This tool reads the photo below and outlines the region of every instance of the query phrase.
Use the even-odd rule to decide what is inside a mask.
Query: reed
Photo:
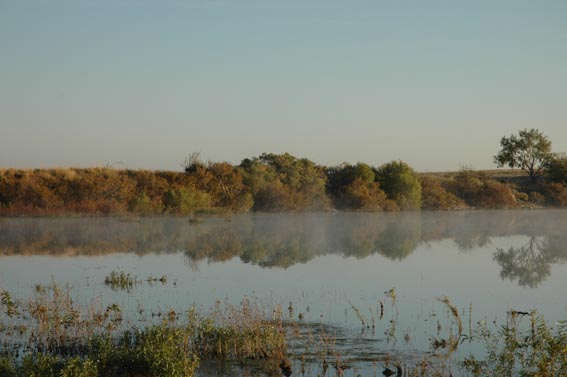
[[[123,320],[122,308],[116,304],[104,305],[97,302],[81,306],[72,298],[69,286],[63,287],[54,283],[35,291],[35,296],[26,302],[17,301],[6,291],[2,291],[2,300],[0,320],[4,327],[0,327],[1,342],[0,347],[0,376],[164,376],[193,376],[200,360],[244,360],[249,359],[278,361],[287,356],[286,330],[280,310],[272,311],[256,302],[245,299],[239,306],[218,302],[210,312],[199,314],[193,306],[185,316],[172,310],[165,313],[159,323],[147,322],[142,329],[132,327]]]
[[[465,359],[462,364],[466,370],[473,376],[499,375],[546,376],[562,376],[567,375],[567,321],[560,321],[554,326],[549,326],[542,315],[538,315],[536,311],[526,314],[518,312],[509,313],[514,317],[512,323],[501,327],[495,331],[491,330],[485,322],[481,323],[476,335],[483,345],[486,351],[486,358],[478,359],[472,356]]]
[[[104,283],[108,286],[115,290],[125,290],[129,291],[135,287],[139,282],[134,275],[121,271],[113,270],[109,275],[105,277]]]

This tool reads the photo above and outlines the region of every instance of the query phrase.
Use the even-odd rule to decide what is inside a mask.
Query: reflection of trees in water
[[[476,232],[473,230],[469,230],[462,232],[456,232],[453,240],[457,246],[461,251],[466,251],[485,247],[489,245],[491,237],[487,232]]]
[[[412,217],[402,219],[396,222],[390,223],[381,235],[376,244],[380,254],[392,260],[401,260],[407,257],[416,249],[420,242],[421,238],[421,222],[419,218]]]
[[[410,255],[421,241],[421,216],[417,213],[400,213],[395,214],[384,214],[378,217],[371,214],[353,214],[345,218],[341,216],[329,225],[327,231],[329,248],[329,252],[338,254],[348,257],[364,258],[370,255],[379,254],[392,260],[401,260]]]
[[[304,263],[316,256],[324,253],[324,240],[320,233],[325,227],[321,218],[307,215],[289,217],[289,215],[267,215],[256,217],[241,217],[229,222],[224,222],[200,231],[188,244],[184,251],[187,259],[191,265],[201,260],[206,259],[210,261],[222,261],[238,256],[245,263],[257,264],[263,267],[289,267],[297,263]]]
[[[383,213],[263,214],[235,216],[229,221],[225,219],[205,219],[200,222],[190,222],[185,218],[157,218],[123,219],[112,218],[54,219],[0,219],[0,255],[100,255],[122,252],[134,252],[138,254],[183,252],[189,265],[194,267],[201,261],[218,262],[238,257],[244,262],[266,267],[289,267],[299,263],[304,263],[319,255],[334,254],[346,257],[364,258],[373,255],[381,255],[392,260],[404,260],[421,244],[451,238],[460,250],[470,250],[488,245],[493,237],[527,234],[537,236],[535,241],[522,246],[497,251],[494,258],[502,267],[502,277],[526,286],[536,286],[549,275],[550,265],[565,260],[567,239],[548,234],[562,234],[564,225],[567,221],[567,211],[507,211],[489,212],[477,211],[472,212],[433,212]]]
[[[550,274],[551,265],[557,263],[564,263],[567,259],[567,236],[563,235],[555,235],[542,237],[531,236],[527,243],[518,247],[509,247],[508,249],[498,248],[494,255],[494,259],[501,267],[500,277],[512,281],[517,281],[519,285],[534,288],[544,281]]]
[[[490,216],[484,211],[465,213],[461,218],[455,218],[449,231],[449,237],[453,239],[459,250],[463,251],[467,251],[486,247],[490,245],[492,237],[502,236],[506,236],[523,232],[526,221],[523,217],[518,217],[516,212],[501,212],[501,216]]]

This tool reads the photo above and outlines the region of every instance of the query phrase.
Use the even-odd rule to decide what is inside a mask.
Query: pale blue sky
[[[217,1],[131,0],[0,0],[0,167],[94,166],[123,161],[123,167],[178,170],[186,155],[197,150],[206,159],[239,163],[241,159],[265,152],[287,152],[325,164],[363,161],[376,165],[399,158],[421,171],[454,170],[463,165],[493,169],[492,156],[497,152],[500,138],[523,128],[538,128],[552,139],[555,151],[567,151],[567,0],[382,1],[236,0]]]

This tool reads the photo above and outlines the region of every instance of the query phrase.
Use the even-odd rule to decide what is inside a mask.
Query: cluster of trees
[[[281,154],[266,153],[256,157],[244,159],[238,166],[225,162],[203,162],[197,153],[190,155],[185,162],[184,172],[118,170],[105,168],[71,169],[0,170],[0,214],[43,214],[74,213],[110,214],[133,213],[145,215],[160,214],[189,214],[199,211],[217,212],[274,211],[325,211],[333,208],[350,211],[442,210],[464,208],[513,208],[529,205],[567,206],[567,157],[551,153],[551,143],[539,130],[523,130],[518,134],[501,140],[502,150],[493,158],[499,166],[519,167],[527,172],[529,180],[514,182],[501,182],[482,172],[466,169],[450,176],[417,174],[407,163],[394,161],[375,167],[362,162],[329,167],[319,165],[305,158],[297,158],[287,153]]]
[[[401,161],[394,161],[377,168],[361,163],[355,165],[345,164],[336,167],[326,168],[304,158],[297,158],[289,154],[270,154],[243,160],[237,167],[225,162],[203,162],[194,155],[187,159],[184,172],[118,170],[103,168],[79,169],[62,169],[10,170],[0,171],[0,212],[6,214],[92,213],[115,214],[131,212],[139,214],[188,214],[198,211],[220,211],[243,212],[250,210],[259,211],[325,211],[334,208],[365,211],[416,209],[421,207],[421,182],[414,170]]]

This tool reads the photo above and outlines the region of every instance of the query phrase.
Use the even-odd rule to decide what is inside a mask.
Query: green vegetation
[[[490,179],[485,173],[475,171],[471,169],[464,168],[448,183],[447,188],[453,195],[461,199],[470,207],[479,208],[497,209],[516,208],[520,206],[510,186]]]
[[[0,362],[0,375],[50,377],[146,376],[193,376],[199,361],[198,356],[190,352],[186,345],[187,337],[191,335],[191,328],[165,322],[159,325],[154,325],[142,330],[137,329],[126,331],[116,337],[111,337],[107,335],[96,335],[86,343],[74,343],[69,346],[82,348],[68,352],[75,356],[69,356],[65,353],[59,352],[32,353],[25,356],[20,364],[16,359],[4,357]]]
[[[0,321],[3,325],[0,330],[3,340],[0,344],[0,376],[28,376],[49,377],[82,376],[86,377],[107,376],[193,376],[200,360],[243,360],[250,359],[280,362],[287,351],[286,331],[280,310],[268,310],[246,299],[238,306],[219,303],[207,315],[199,315],[193,307],[187,313],[178,313],[172,310],[163,315],[160,323],[148,323],[141,329],[128,327],[122,319],[121,308],[115,304],[104,307],[98,305],[82,306],[76,304],[72,298],[69,288],[64,289],[54,283],[36,290],[36,297],[26,302],[14,301],[8,292],[2,291],[3,297],[9,297],[0,304]],[[20,309],[14,312],[14,306]]]
[[[558,183],[564,186],[567,185],[567,155],[556,155],[548,164],[546,168],[546,174],[549,181],[554,183]]]
[[[494,161],[499,167],[508,166],[511,168],[518,167],[527,172],[531,179],[534,181],[542,174],[544,169],[555,156],[551,151],[551,142],[541,131],[534,129],[519,131],[518,135],[512,135],[509,137],[503,137],[500,142],[502,149],[494,157]]]
[[[131,327],[129,319],[122,321],[119,308],[115,303],[106,307],[93,304],[82,306],[75,303],[68,288],[63,289],[54,283],[36,289],[36,296],[28,301],[13,299],[8,292],[2,290],[3,297],[11,297],[0,304],[0,332],[3,340],[0,344],[0,375],[10,377],[28,376],[47,377],[150,376],[193,376],[202,363],[214,361],[237,367],[253,364],[256,375],[286,375],[301,371],[302,375],[324,375],[329,366],[336,368],[336,375],[343,375],[344,369],[357,368],[357,363],[371,364],[376,372],[376,364],[394,367],[405,376],[441,376],[461,367],[464,376],[563,376],[567,370],[567,322],[560,322],[552,327],[534,311],[529,312],[509,311],[505,326],[480,321],[474,329],[471,321],[472,305],[468,309],[469,325],[465,331],[462,315],[467,315],[445,296],[437,298],[445,313],[434,314],[438,319],[437,333],[431,337],[430,350],[423,350],[422,359],[382,352],[360,355],[333,328],[320,323],[305,322],[299,312],[299,321],[292,320],[294,308],[289,304],[289,319],[284,320],[282,305],[264,306],[257,301],[244,298],[239,305],[218,301],[207,311],[198,312],[194,306],[184,313],[170,310],[155,322],[144,322],[140,328]],[[384,325],[387,339],[396,339],[399,334],[398,316],[400,311],[396,298],[396,289],[387,290],[374,308],[357,307],[347,298],[344,303],[361,323],[362,334]],[[464,342],[480,344],[483,351],[461,359],[455,352]],[[358,336],[351,332],[350,341]],[[17,313],[10,309],[14,306],[19,309]]]
[[[261,211],[279,211],[328,210],[331,206],[325,190],[327,179],[324,168],[305,158],[299,159],[287,153],[278,155],[271,154],[263,154],[258,158],[247,159],[243,160],[239,167],[243,171],[244,183],[249,189],[253,197],[254,209]]]
[[[343,210],[366,211],[378,211],[384,209],[386,198],[386,193],[380,188],[380,184],[376,180],[376,176],[372,167],[364,163],[358,163],[355,165],[344,163],[336,167],[328,168],[326,173],[328,178],[327,186],[327,190],[335,207]]]
[[[551,153],[551,142],[539,130],[521,130],[518,135],[501,138],[502,150],[493,158],[498,166],[519,167],[523,173],[508,172],[504,174],[481,172],[468,168],[452,174],[418,174],[404,161],[394,161],[375,167],[362,162],[353,165],[346,163],[332,167],[321,166],[306,158],[298,158],[286,153],[281,154],[265,153],[258,157],[246,158],[237,167],[225,162],[203,162],[197,153],[191,154],[184,163],[184,172],[118,170],[107,168],[73,169],[0,170],[0,215],[61,215],[71,213],[101,215],[192,215],[198,213],[228,213],[254,211],[278,212],[285,211],[327,211],[334,208],[347,211],[446,210],[468,208],[485,208],[489,209],[552,206],[567,206],[567,157]]]
[[[555,329],[549,327],[545,320],[534,311],[530,313],[511,311],[509,324],[502,326],[498,332],[490,331],[485,323],[481,323],[481,327],[477,332],[480,339],[483,343],[488,355],[482,360],[472,357],[465,359],[463,365],[472,376],[563,376],[567,374],[567,327],[565,322],[560,322]],[[527,328],[521,326],[522,317],[529,317],[529,327]]]
[[[466,206],[463,200],[448,191],[446,187],[448,185],[446,181],[427,176],[420,176],[421,190],[421,195],[422,199],[421,208],[427,210],[436,210],[459,209],[463,208]]]
[[[122,271],[113,271],[105,278],[104,283],[112,288],[112,289],[131,290],[138,282],[135,277],[129,273]]]
[[[406,210],[413,210],[421,208],[421,197],[422,191],[420,182],[418,177],[414,170],[408,165],[401,161],[393,161],[383,165],[376,170],[376,179],[379,183],[381,187],[386,193],[389,199],[393,201],[398,208]]]

